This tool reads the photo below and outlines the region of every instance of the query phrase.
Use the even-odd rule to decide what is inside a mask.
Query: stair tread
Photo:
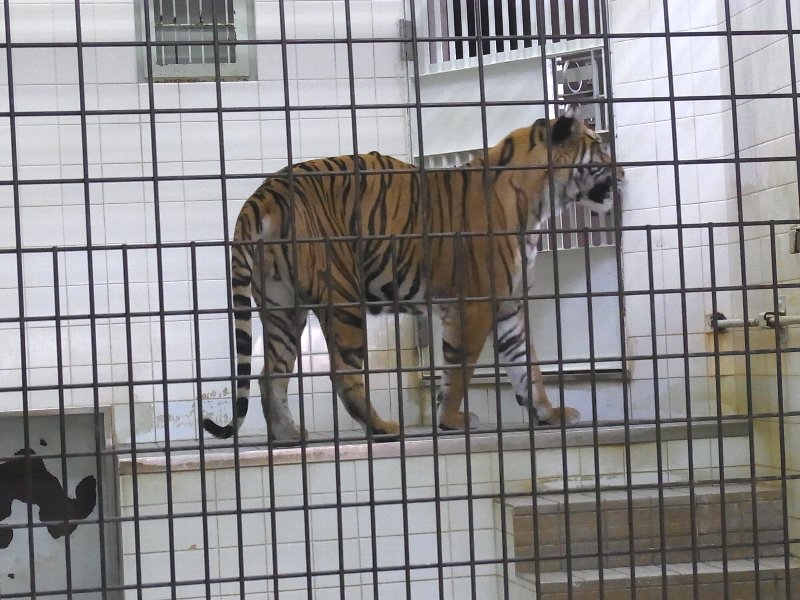
[[[542,492],[534,496],[519,496],[505,499],[506,507],[513,508],[519,515],[531,510],[536,499],[539,512],[554,512],[563,510],[566,495],[562,492]],[[595,491],[576,491],[569,491],[568,500],[570,510],[575,511],[583,509],[588,510],[597,506],[598,499]],[[663,505],[686,503],[691,498],[689,484],[685,486],[662,488]],[[720,486],[713,484],[694,485],[695,502],[718,502],[722,495]],[[633,505],[645,505],[659,502],[659,490],[655,488],[631,490],[630,501]],[[774,499],[780,498],[781,488],[779,482],[760,482],[755,485],[759,500]],[[627,505],[629,501],[627,490],[601,490],[599,494],[601,504],[606,505],[611,503]],[[731,483],[725,485],[725,498],[730,499],[737,496],[749,496],[752,492],[750,483]]]
[[[779,574],[784,573],[786,565],[783,557],[761,558],[758,562],[758,570],[763,574]],[[727,571],[729,576],[737,574],[753,573],[756,569],[756,561],[752,559],[727,560]],[[697,563],[698,576],[722,575],[725,567],[722,561],[706,561]],[[693,563],[671,563],[666,565],[666,574],[668,578],[686,576],[693,577]],[[622,580],[630,580],[632,570],[628,567],[603,568],[603,577],[605,581]],[[637,579],[650,578],[663,578],[662,565],[636,566],[634,573]],[[572,578],[573,584],[595,582],[599,580],[600,574],[599,569],[572,571]],[[557,584],[567,583],[567,572],[548,572],[540,574],[540,585]],[[789,558],[789,568],[793,575],[797,575],[796,571],[800,571],[800,558]],[[535,581],[535,574],[518,574],[518,578],[532,582]]]

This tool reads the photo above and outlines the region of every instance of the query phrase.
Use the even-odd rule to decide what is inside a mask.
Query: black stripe
[[[242,330],[237,328],[236,331],[236,348],[238,354],[251,355],[252,353],[252,340],[251,335]]]
[[[251,305],[251,301],[250,297],[242,294],[234,294],[232,298],[233,304],[237,306],[249,307]]]
[[[363,368],[364,348],[360,346],[353,348],[339,348],[338,351],[342,359],[347,365],[357,369]]]
[[[507,165],[513,157],[514,153],[514,143],[512,137],[507,137],[504,141],[503,146],[499,160],[498,165],[503,166]]]
[[[464,361],[465,355],[463,348],[457,348],[451,345],[447,340],[443,340],[443,354],[446,361],[450,363],[460,363]]]
[[[340,322],[355,328],[362,329],[363,327],[363,319],[361,315],[352,313],[347,310],[340,307],[333,307],[333,317]]]

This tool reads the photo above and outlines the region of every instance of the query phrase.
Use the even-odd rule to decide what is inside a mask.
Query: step
[[[594,492],[570,492],[567,504],[563,493],[539,494],[537,498],[537,528],[540,533],[537,548],[534,533],[533,500],[526,496],[506,500],[507,516],[511,531],[510,545],[517,560],[515,570],[517,574],[532,573],[537,551],[540,572],[558,572],[567,569],[567,553],[573,570],[596,569],[601,565],[610,568],[662,564],[723,560],[723,532],[727,559],[753,559],[757,551],[759,557],[781,556],[784,550],[783,506],[780,486],[770,482],[756,486],[757,546],[754,542],[752,493],[750,483],[725,484],[725,522],[723,527],[720,487],[716,485],[694,486],[694,514],[691,510],[691,496],[688,486],[664,488],[661,500],[657,489],[637,489],[632,491],[630,501],[626,491],[601,491],[599,502]],[[660,516],[663,512],[664,532],[661,531]],[[567,515],[569,515],[569,545],[567,535]],[[601,532],[598,537],[598,506]]]
[[[697,563],[697,574],[693,573],[694,565],[690,563],[667,564],[666,573],[657,565],[634,568],[633,581],[630,568],[607,568],[602,571],[603,580],[601,596],[600,572],[596,570],[584,570],[572,571],[571,586],[565,573],[541,573],[539,591],[545,600],[628,600],[634,598],[634,588],[636,600],[686,600],[697,597],[707,600],[753,600],[758,597],[767,600],[787,600],[800,597],[800,559],[790,558],[788,573],[783,558],[773,558],[759,559],[757,572],[754,560],[709,561]],[[536,591],[534,575],[524,574],[517,579],[529,592]],[[663,589],[665,585],[668,593],[664,596]],[[787,593],[787,581],[791,587]]]

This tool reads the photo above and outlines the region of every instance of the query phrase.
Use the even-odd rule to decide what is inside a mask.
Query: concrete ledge
[[[330,441],[331,435],[316,434],[305,446],[269,448],[265,438],[244,438],[238,448],[238,463],[240,467],[325,462],[388,458],[397,458],[401,456],[426,456],[470,453],[495,452],[502,446],[503,451],[527,450],[531,448],[529,432],[523,430],[504,432],[501,437],[494,433],[440,433],[433,437],[428,427],[415,427],[406,429],[407,437],[404,441],[378,442],[368,443],[362,438],[343,439],[337,445],[327,441],[314,442],[314,438]],[[687,439],[689,429],[686,423],[668,423],[660,426],[660,433],[653,424],[624,426],[616,425],[593,427],[571,427],[563,431],[558,428],[536,428],[533,434],[535,450],[587,447],[595,444],[595,434],[599,446],[646,443],[655,442],[659,434],[662,442]],[[169,464],[172,471],[185,471],[198,470],[201,465],[201,452],[205,469],[232,468],[236,463],[236,452],[231,442],[207,442],[201,451],[194,442],[191,448],[182,447],[180,443],[172,444],[169,454]],[[725,420],[719,432],[717,424],[713,421],[694,423],[691,428],[692,439],[745,436],[749,430],[746,420]],[[164,448],[140,445],[135,460],[137,473],[167,471],[167,454]],[[119,472],[124,475],[133,472],[134,456],[122,454],[118,458]]]

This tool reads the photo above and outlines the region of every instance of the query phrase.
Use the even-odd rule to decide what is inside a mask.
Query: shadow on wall
[[[47,470],[42,459],[36,456],[33,450],[21,449],[14,454],[19,457],[0,464],[0,522],[10,516],[13,500],[39,506],[39,518],[41,522],[63,521],[46,526],[53,540],[71,534],[78,526],[77,520],[85,519],[94,509],[96,502],[96,481],[94,476],[86,476],[77,484],[74,499],[70,497],[57,478]],[[14,531],[8,527],[0,527],[0,549],[5,549],[11,544]],[[30,472],[30,481],[26,480]]]

